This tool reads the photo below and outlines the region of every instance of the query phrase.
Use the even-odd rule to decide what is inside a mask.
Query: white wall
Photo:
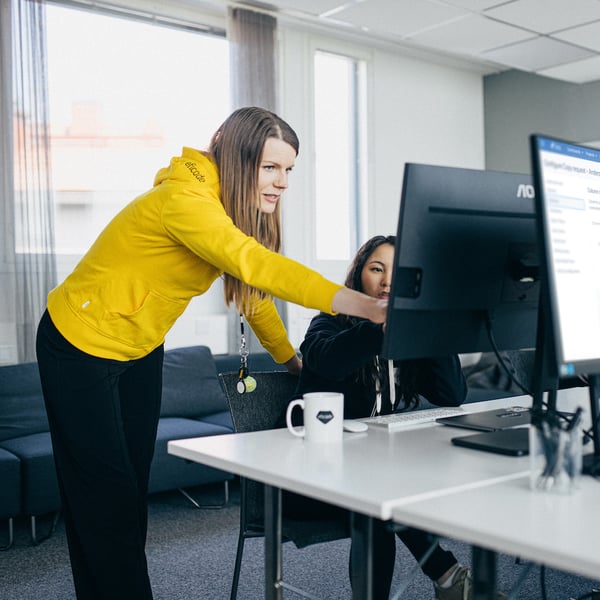
[[[370,210],[369,235],[394,232],[401,187],[404,163],[409,161],[475,168],[484,168],[483,82],[480,74],[428,63],[380,49],[375,49],[319,36],[297,29],[281,31],[281,113],[296,129],[300,136],[301,150],[283,205],[286,253],[315,267],[319,266],[314,257],[311,228],[314,216],[311,157],[312,153],[312,51],[316,48],[345,51],[369,61],[369,146]]]
[[[371,158],[373,163],[374,195],[371,201],[372,215],[370,228],[371,234],[395,233],[404,164],[408,162],[416,162],[474,168],[484,168],[483,89],[481,76],[470,73],[378,52],[375,57],[374,69],[376,74],[373,93],[374,152]]]
[[[281,71],[281,114],[299,133],[301,144],[300,155],[283,202],[285,254],[314,268],[336,281],[343,281],[347,266],[344,262],[318,262],[314,253],[314,205],[312,155],[312,54],[315,48],[346,53],[366,60],[368,64],[369,162],[369,236],[380,234],[395,234],[404,162],[418,162],[474,168],[484,168],[483,84],[481,75],[457,68],[432,64],[388,50],[365,46],[315,34],[298,28],[280,29]],[[295,344],[299,343],[312,313],[296,306],[288,306],[290,337]]]
[[[281,114],[298,132],[301,144],[300,155],[283,203],[285,254],[316,269],[336,281],[343,281],[347,266],[344,262],[317,262],[314,252],[314,173],[312,163],[312,75],[313,53],[315,49],[341,52],[366,60],[368,65],[369,161],[369,235],[395,233],[404,162],[410,161],[477,168],[484,167],[483,83],[481,75],[458,67],[433,64],[389,49],[379,48],[309,31],[301,25],[279,25]],[[228,338],[238,339],[223,303],[221,285],[218,281],[209,293],[193,302],[167,337],[166,347],[208,344],[215,353],[226,351]],[[300,342],[312,312],[295,306],[288,306],[289,335],[296,346]],[[210,20],[213,25],[219,26],[219,20],[213,15]]]

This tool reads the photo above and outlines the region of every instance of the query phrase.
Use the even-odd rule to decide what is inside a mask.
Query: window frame
[[[315,255],[318,261],[349,261],[365,238],[368,225],[366,209],[367,199],[366,189],[368,180],[366,136],[368,129],[366,121],[366,78],[367,66],[364,60],[339,52],[326,51],[318,48],[313,51],[313,108],[315,115],[313,122],[313,132],[315,147],[315,167],[314,194],[316,206],[314,224],[316,233],[315,246]],[[319,186],[327,185],[327,181],[322,182],[319,174],[320,162],[319,133],[317,129],[321,120],[318,114],[317,102],[320,91],[316,89],[317,83],[317,60],[320,55],[346,61],[340,67],[346,69],[347,90],[350,94],[346,105],[351,119],[347,130],[350,147],[346,148],[348,161],[346,174],[347,180],[342,187],[348,190],[348,196],[343,203],[347,211],[342,220],[346,240],[337,240],[347,246],[346,254],[335,257],[335,250],[330,254],[320,254],[321,241],[318,236],[329,223],[319,223],[322,210]],[[330,155],[325,155],[325,164],[322,168],[324,173],[330,173]],[[337,176],[333,173],[334,181]]]

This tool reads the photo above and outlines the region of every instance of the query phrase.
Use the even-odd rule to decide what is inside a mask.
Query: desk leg
[[[352,585],[352,596],[353,600],[373,600],[373,518],[362,514],[353,513],[351,529],[353,562],[355,560],[359,563],[358,567],[352,569],[354,574]]]
[[[472,552],[473,576],[473,591],[472,600],[496,600],[496,568],[497,556],[495,552],[483,549],[473,545]]]
[[[280,585],[282,574],[282,545],[281,490],[272,486],[264,484],[264,489],[265,553],[265,600],[282,600],[282,589]]]

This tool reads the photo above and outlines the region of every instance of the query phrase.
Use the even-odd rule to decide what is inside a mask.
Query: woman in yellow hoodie
[[[69,276],[49,294],[47,309],[38,327],[37,354],[54,449],[75,587],[78,599],[152,599],[145,554],[147,522],[147,488],[160,408],[164,336],[194,296],[204,293],[218,277],[224,277],[225,299],[244,313],[256,336],[277,362],[285,364],[290,372],[299,373],[301,366],[273,302],[273,296],[330,314],[339,312],[381,322],[385,321],[386,303],[329,281],[319,274],[281,255],[280,201],[298,152],[298,137],[286,122],[264,108],[248,107],[234,111],[214,134],[207,152],[187,148],[156,175],[152,189],[138,197],[113,218]]]

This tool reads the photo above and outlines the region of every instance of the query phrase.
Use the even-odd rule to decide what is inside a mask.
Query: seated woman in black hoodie
[[[334,391],[344,393],[344,418],[354,419],[418,407],[420,395],[439,406],[458,406],[465,400],[466,385],[457,356],[415,360],[390,363],[378,356],[382,348],[384,325],[340,314],[333,316],[321,313],[312,320],[301,346],[303,365],[296,395],[318,391]],[[395,236],[374,236],[359,249],[348,271],[346,286],[381,299],[387,299],[390,292],[395,243]],[[459,565],[454,555],[435,544],[432,553],[422,566],[423,572],[434,582],[435,598],[446,600],[471,598],[471,573],[467,567]],[[374,529],[374,566],[375,598],[385,600],[389,596],[395,561],[396,548],[395,534],[387,529],[385,522],[376,521]],[[283,509],[287,516],[331,517],[336,508],[290,494],[284,494]],[[421,559],[435,541],[427,532],[408,527],[397,534],[417,560]],[[350,555],[350,578],[363,568],[365,559],[355,548]],[[393,370],[395,384],[391,395],[388,376],[390,366]],[[354,515],[355,523],[360,516]]]

